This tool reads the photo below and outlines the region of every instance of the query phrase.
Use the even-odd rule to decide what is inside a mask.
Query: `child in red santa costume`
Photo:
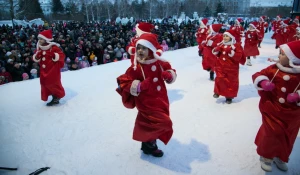
[[[128,108],[137,108],[138,112],[133,133],[133,139],[142,142],[141,150],[146,154],[150,154],[156,157],[160,157],[163,156],[163,152],[157,147],[156,140],[159,139],[166,145],[169,141],[173,133],[172,124],[169,114],[169,102],[165,82],[169,84],[173,83],[177,77],[176,72],[167,61],[163,60],[158,54],[157,49],[159,45],[155,34],[142,34],[136,42],[136,52],[132,66],[127,69],[126,73],[118,77],[117,80],[119,86],[117,91],[122,97],[123,105]]]
[[[37,50],[33,56],[34,61],[39,63],[40,67],[40,74],[41,94],[41,98],[44,102],[48,100],[48,96],[52,95],[53,99],[46,105],[49,106],[59,104],[59,100],[65,96],[65,92],[62,86],[61,81],[61,68],[63,68],[64,64],[65,55],[61,49],[60,49],[58,44],[54,42],[50,42],[53,40],[52,35],[52,30],[45,30],[40,32],[38,36]]]
[[[215,67],[216,76],[215,81],[214,89],[214,93],[213,97],[217,99],[220,95],[225,96],[227,104],[231,104],[233,98],[237,96],[238,91],[239,87],[239,64],[244,64],[246,59],[245,58],[241,44],[234,39],[240,35],[234,30],[227,30],[223,35],[223,41],[216,46],[212,51],[213,54],[217,56],[217,59]]]
[[[208,29],[207,27],[208,19],[207,19],[203,18],[205,19],[200,20],[200,26],[198,30],[195,35],[196,39],[197,39],[198,47],[198,52],[199,56],[202,56],[203,48],[202,42],[205,42],[206,39],[208,34]]]
[[[236,35],[236,43],[240,43],[241,45],[241,37],[244,36],[244,29],[240,23],[242,22],[242,19],[241,18],[237,18],[235,21],[235,22],[234,26],[230,27],[231,30],[235,30],[238,35]]]
[[[126,51],[129,53],[131,61],[132,64],[134,59],[135,53],[135,44],[139,37],[143,34],[147,33],[151,33],[151,31],[156,27],[153,24],[144,22],[139,22],[141,23],[136,24],[135,28],[136,34],[133,38],[131,38],[130,44],[126,47]],[[163,50],[162,46],[160,47],[159,47],[157,51],[158,56],[161,56],[163,52]]]
[[[255,59],[259,54],[258,46],[262,39],[262,37],[260,31],[254,26],[257,26],[257,22],[253,22],[249,24],[249,28],[245,35],[245,42],[244,49],[244,53],[247,58],[247,62],[245,63],[249,66],[252,66],[250,57],[253,56]]]
[[[264,171],[272,171],[272,162],[274,161],[278,168],[283,171],[289,170],[286,164],[289,160],[289,157],[292,151],[294,143],[299,131],[300,123],[300,41],[294,41],[280,46],[279,61],[276,63],[254,74],[252,77],[254,84],[257,89],[260,96],[259,108],[262,115],[262,124],[256,136],[255,143],[257,146],[257,152],[260,156],[261,166]]]
[[[208,35],[206,39],[202,44],[203,44],[203,50],[202,65],[203,69],[209,71],[210,73],[210,80],[214,81],[214,69],[217,58],[216,57],[212,52],[212,49],[217,46],[217,44],[221,42],[222,40],[222,34],[219,33],[223,25],[221,24],[212,24],[211,26],[210,24],[208,31]]]
[[[262,41],[264,37],[265,32],[265,28],[269,27],[268,26],[268,24],[269,23],[265,22],[265,19],[268,17],[264,16],[262,16],[259,18],[259,22],[257,23],[255,23],[255,29],[256,27],[258,31],[259,30],[261,38],[260,42],[258,43],[258,47],[262,47],[260,46]]]

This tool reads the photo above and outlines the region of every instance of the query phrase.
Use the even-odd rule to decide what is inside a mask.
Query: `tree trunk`
[[[14,24],[14,15],[15,17],[14,10],[14,4],[13,0],[9,0],[10,6],[10,15],[12,23],[12,25],[13,29],[15,27]]]

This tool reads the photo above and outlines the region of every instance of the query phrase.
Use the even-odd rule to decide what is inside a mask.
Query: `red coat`
[[[218,58],[216,64],[215,69],[216,75],[214,89],[214,93],[224,96],[228,98],[232,98],[236,97],[238,92],[239,86],[239,64],[241,63],[245,64],[245,58],[243,53],[243,49],[241,45],[237,43],[232,46],[228,45],[221,45],[221,51],[216,53],[213,49],[213,53],[216,54],[217,58]],[[230,47],[232,49],[227,49]]]
[[[288,42],[296,41],[298,39],[295,37],[296,33],[296,28],[299,27],[298,24],[297,24],[293,22],[292,24],[288,26],[289,30],[288,38]]]
[[[231,26],[230,28],[231,30],[235,30],[237,34],[240,34],[235,37],[237,38],[235,38],[237,43],[241,43],[241,38],[244,34],[244,28],[241,26],[240,25],[238,26],[234,25],[236,26]]]
[[[206,28],[199,28],[196,34],[195,35],[197,40],[198,46],[198,50],[199,48],[200,52],[202,52],[204,47],[202,43],[202,42],[206,40],[208,34],[207,33],[208,29]]]
[[[259,108],[262,115],[262,124],[258,132],[255,141],[256,146],[257,144],[257,153],[263,157],[271,159],[275,157],[279,157],[283,162],[288,162],[293,146],[299,130],[300,124],[300,102],[296,103],[288,103],[286,99],[289,93],[293,93],[297,86],[300,82],[300,69],[292,69],[287,67],[283,67],[281,64],[277,63],[266,68],[259,72],[255,73],[252,77],[255,86],[258,90],[258,92],[261,98],[259,104]],[[271,91],[264,91],[259,87],[259,83],[263,80],[272,80],[275,85],[275,89]],[[300,94],[300,86],[297,89],[298,94]],[[277,70],[279,72],[276,74]]]
[[[43,101],[47,101],[49,95],[53,95],[59,98],[61,98],[65,96],[65,92],[63,86],[62,88],[61,79],[61,68],[63,68],[64,64],[65,55],[61,49],[59,47],[52,43],[47,46],[39,47],[38,51],[33,55],[33,59],[35,62],[39,62],[40,68],[40,74],[41,94],[41,98]],[[42,52],[42,53],[44,57],[40,59],[37,59],[36,56],[38,52]],[[50,56],[54,54],[54,59]]]
[[[215,34],[217,35],[212,35],[208,36],[204,44],[203,53],[203,55],[202,66],[204,70],[208,70],[209,69],[214,70],[216,59],[217,59],[215,55],[213,54],[212,53],[212,49],[217,46],[217,44],[221,42],[223,39],[223,35],[221,34]]]
[[[256,27],[260,32],[260,34],[263,40],[265,32],[265,28],[269,27],[268,26],[268,23],[266,22],[258,22],[258,23]]]
[[[275,20],[272,22],[272,26],[275,32],[278,28],[279,28],[281,24],[281,20],[277,20],[279,21]]]
[[[261,37],[259,32],[257,30],[253,30],[253,31],[248,30],[245,35],[245,38],[244,53],[246,57],[251,56],[255,56],[259,55],[258,44],[261,41],[262,37]]]
[[[122,97],[122,101],[125,107],[130,108],[137,108],[138,112],[133,133],[133,139],[138,141],[145,142],[152,141],[156,139],[159,139],[166,144],[168,143],[173,133],[172,124],[169,114],[169,102],[166,87],[161,75],[162,71],[167,71],[171,72],[173,79],[172,81],[166,83],[173,83],[176,79],[176,72],[169,63],[154,59],[152,59],[143,64],[139,63],[136,70],[134,70],[133,66],[127,69],[126,73],[118,77],[117,80],[119,87],[117,91]],[[143,91],[138,94],[137,89],[138,83],[148,78],[150,78],[152,83],[147,91]]]
[[[279,45],[286,44],[288,42],[289,32],[290,31],[288,27],[280,27],[280,28],[276,30],[276,38],[275,36],[276,42],[276,46],[281,46]]]

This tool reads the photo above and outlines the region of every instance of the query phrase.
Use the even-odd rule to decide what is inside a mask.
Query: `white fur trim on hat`
[[[267,76],[261,75],[257,77],[256,76],[256,80],[255,78],[253,85],[254,83],[255,88],[258,90],[262,90],[264,89],[258,86],[258,85],[261,81],[265,80],[269,80],[269,78]]]
[[[228,32],[224,32],[224,36],[225,34],[229,36],[230,38],[235,39],[235,37],[231,34]]]
[[[137,27],[139,27],[139,24],[136,24],[135,31],[136,29],[136,33],[139,37],[140,36],[145,33],[149,33],[150,32],[145,32],[141,30]]]
[[[209,27],[212,33],[216,33],[213,29],[211,24]]]
[[[140,44],[146,47],[152,51],[153,52],[154,58],[155,58],[159,60],[166,62],[167,62],[169,61],[165,60],[155,53],[158,52],[156,51],[160,52],[160,49],[157,50],[153,45],[152,43],[147,40],[143,39],[139,39],[136,43],[136,47],[139,43]],[[134,62],[134,68],[136,71],[137,59],[137,52],[135,53]]]
[[[202,21],[201,19],[200,21],[200,28],[207,28],[207,27]]]
[[[132,53],[134,52],[132,51],[134,47],[130,47],[128,48],[128,52],[130,55],[134,55],[135,53],[136,52]]]
[[[54,53],[55,56],[56,57],[51,59],[55,62],[57,62],[59,59],[59,54],[58,53]]]
[[[54,38],[49,39],[47,38],[43,35],[39,34],[38,37],[39,38],[41,38],[47,41],[47,42],[51,42],[53,39]]]
[[[284,52],[287,57],[288,57],[289,61],[289,65],[294,68],[300,68],[300,58],[297,58],[294,54],[290,48],[287,44],[284,44],[279,47],[284,51]]]

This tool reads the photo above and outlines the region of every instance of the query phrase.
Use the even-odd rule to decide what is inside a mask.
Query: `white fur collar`
[[[298,74],[300,73],[300,68],[296,68],[286,67],[280,64],[281,63],[276,63],[276,66],[282,71],[287,73]]]
[[[60,45],[56,43],[52,42],[51,41],[48,45],[44,46],[43,46],[38,43],[38,48],[40,48],[42,50],[49,50],[53,45],[57,45],[59,48]]]
[[[154,58],[149,60],[142,60],[138,57],[137,56],[137,61],[142,64],[151,64],[157,61],[159,59]]]

